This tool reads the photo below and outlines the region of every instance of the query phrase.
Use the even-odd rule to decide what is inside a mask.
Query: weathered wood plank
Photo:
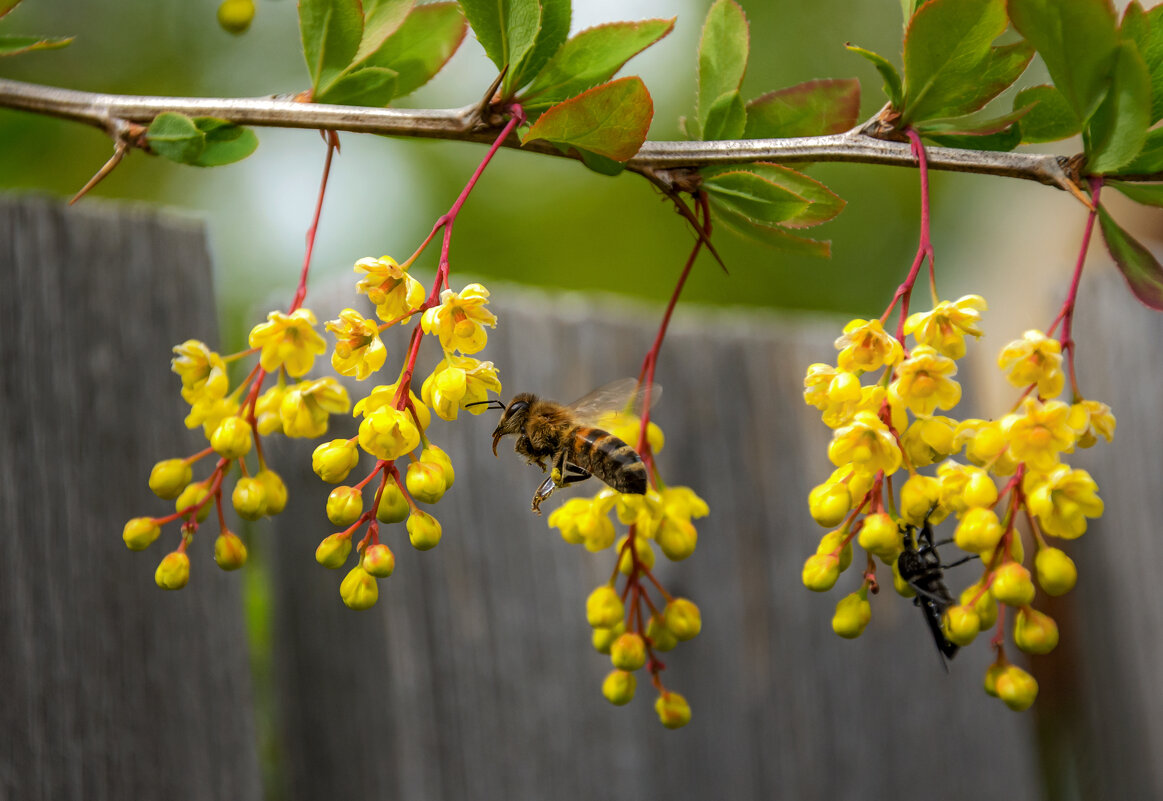
[[[659,461],[668,482],[692,485],[712,506],[693,557],[658,571],[671,590],[694,598],[703,607],[704,633],[670,654],[665,680],[692,701],[694,721],[680,732],[659,727],[645,683],[628,709],[609,707],[598,691],[609,661],[590,650],[583,600],[612,568],[611,553],[594,556],[564,542],[527,508],[540,475],[507,450],[495,461],[488,448],[496,413],[432,427],[432,439],[450,452],[457,469],[456,487],[433,510],[444,526],[444,541],[430,554],[412,551],[400,526],[386,534],[398,563],[372,612],[349,613],[338,598],[339,573],[325,571],[310,560],[315,544],[331,530],[322,510],[327,488],[309,472],[309,446],[298,449],[298,472],[279,456],[294,499],[277,526],[277,666],[290,799],[373,793],[400,799],[477,798],[906,798],[935,793],[946,799],[1037,796],[1038,777],[1030,716],[1015,715],[979,689],[990,655],[982,643],[959,656],[946,676],[918,612],[895,596],[875,599],[871,631],[853,643],[835,637],[829,623],[839,591],[819,596],[802,589],[799,570],[821,533],[805,513],[807,490],[827,475],[825,427],[802,401],[802,376],[807,363],[833,358],[836,326],[725,314],[695,319],[680,314],[658,369],[666,393],[656,413],[669,438]],[[602,311],[593,300],[529,298],[497,304],[501,321],[483,355],[499,364],[508,395],[526,389],[567,400],[612,379],[634,374],[655,330],[657,311]]]
[[[141,555],[128,552],[119,538],[128,517],[164,511],[165,505],[150,495],[145,481],[153,461],[192,450],[198,438],[184,430],[176,380],[166,369],[172,345],[192,336],[213,340],[216,326],[208,256],[202,226],[175,217],[95,204],[69,210],[56,200],[0,199],[0,464],[0,687],[0,799],[257,799],[260,792],[245,636],[241,621],[237,576],[220,575],[204,540],[195,547],[193,586],[180,593],[165,593],[153,586],[153,567],[176,538]]]

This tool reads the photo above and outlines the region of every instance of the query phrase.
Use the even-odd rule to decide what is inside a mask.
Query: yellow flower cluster
[[[1005,606],[1015,610],[1011,637],[1020,650],[1041,654],[1054,649],[1059,635],[1054,621],[1031,606],[1038,587],[1050,596],[1071,590],[1077,574],[1073,561],[1047,538],[1074,539],[1086,531],[1087,519],[1100,516],[1104,508],[1091,475],[1064,463],[1063,456],[1113,436],[1115,420],[1107,404],[1075,396],[1070,403],[1057,399],[1066,385],[1061,342],[1035,330],[1002,348],[997,364],[1012,384],[1024,391],[1012,410],[996,420],[956,419],[939,414],[954,408],[962,396],[955,362],[966,354],[965,336],[981,337],[980,314],[987,306],[980,296],[969,295],[908,317],[901,328],[915,340],[911,347],[886,332],[880,320],[852,320],[836,341],[837,364],[813,364],[806,371],[804,397],[834,432],[827,451],[836,471],[809,494],[809,509],[815,521],[829,530],[803,568],[803,583],[814,591],[829,591],[852,562],[852,539],[869,554],[859,588],[839,602],[832,626],[840,636],[858,637],[872,614],[867,595],[876,588],[874,557],[893,568],[893,584],[903,596],[922,594],[943,613],[943,651],[969,644],[979,632],[998,625],[997,660],[987,675],[985,688],[1012,708],[1023,709],[1033,703],[1038,685],[1029,674],[1006,661],[1002,639]],[[931,587],[918,587],[915,576],[901,575],[902,553],[922,547],[912,533],[950,518],[955,521],[953,537],[957,547],[981,560],[982,571],[955,602],[944,603]],[[1018,521],[1026,521],[1035,549],[1032,572],[1027,566]],[[935,465],[934,475],[920,470]]]
[[[605,486],[592,497],[570,499],[549,515],[547,522],[567,543],[581,545],[593,553],[615,546],[617,562],[613,577],[591,593],[586,603],[586,618],[593,629],[592,646],[600,653],[610,655],[613,668],[602,684],[602,693],[613,705],[625,705],[633,699],[637,686],[636,671],[647,668],[659,693],[655,707],[661,723],[668,728],[679,728],[691,720],[691,707],[681,694],[664,689],[657,675],[662,666],[656,655],[696,636],[702,628],[699,608],[689,599],[670,597],[652,578],[657,548],[666,558],[676,562],[689,557],[697,545],[697,531],[692,521],[710,513],[706,502],[687,486],[665,486],[656,478],[645,494],[623,494]],[[603,418],[602,426],[625,441],[637,441],[642,422],[636,416],[624,414]],[[651,453],[657,453],[664,445],[663,431],[651,421],[646,429]],[[661,611],[647,599],[643,576],[662,592],[666,604]],[[618,573],[627,578],[621,596],[615,588]],[[642,603],[648,604],[648,619],[635,607]],[[614,520],[629,529],[620,538]],[[628,593],[632,602],[623,603]]]

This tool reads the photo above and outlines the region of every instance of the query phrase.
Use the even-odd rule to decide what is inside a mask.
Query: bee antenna
[[[504,410],[506,408],[504,403],[497,399],[489,399],[489,400],[474,402],[465,405],[465,408],[480,405],[487,404],[490,409]]]

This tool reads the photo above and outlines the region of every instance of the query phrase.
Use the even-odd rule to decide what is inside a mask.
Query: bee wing
[[[648,384],[640,384],[636,378],[627,378],[618,380],[599,388],[566,406],[580,422],[588,424],[596,423],[604,414],[626,412],[638,415],[643,413]],[[660,385],[650,384],[650,406],[656,403],[662,392]]]

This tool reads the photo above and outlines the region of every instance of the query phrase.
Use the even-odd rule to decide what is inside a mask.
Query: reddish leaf
[[[1155,310],[1163,310],[1163,268],[1150,251],[1132,237],[1113,220],[1105,209],[1100,206],[1098,211],[1103,234],[1107,247],[1127,282],[1131,290],[1142,303]]]
[[[840,133],[854,127],[858,120],[860,101],[860,87],[857,79],[823,79],[810,81],[765,94],[747,104],[747,121],[744,138],[783,138],[826,135]]]
[[[640,78],[633,76],[616,80],[594,88],[548,109],[526,133],[522,143],[540,139],[557,144],[578,147],[620,162],[625,161],[635,155],[646,138],[653,115],[652,98]]]

